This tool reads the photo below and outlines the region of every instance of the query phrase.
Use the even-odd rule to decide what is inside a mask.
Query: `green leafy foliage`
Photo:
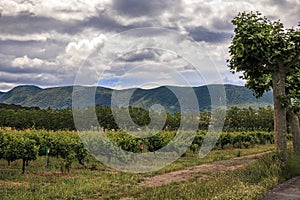
[[[231,58],[229,62],[229,66],[233,72],[243,72],[243,78],[247,80],[247,86],[252,89],[259,96],[260,96],[271,87],[271,73],[278,69],[279,64],[285,67],[289,65],[299,51],[296,40],[293,35],[297,35],[298,31],[293,29],[284,30],[283,24],[279,21],[272,22],[265,17],[262,17],[260,13],[249,12],[251,13],[242,12],[238,14],[232,21],[233,25],[236,25],[235,34],[230,47],[230,52]]]
[[[247,80],[246,86],[254,91],[255,96],[260,97],[272,87],[272,77],[274,72],[279,74],[279,68],[284,68],[287,78],[287,94],[297,92],[299,88],[299,63],[300,50],[299,46],[300,42],[300,33],[299,28],[285,29],[283,25],[279,20],[273,22],[264,17],[259,13],[250,12],[250,13],[243,12],[238,14],[232,21],[233,25],[236,25],[235,34],[230,47],[230,52],[231,58],[229,61],[229,66],[232,72],[242,72],[243,74],[242,78]]]
[[[10,165],[10,163],[16,160],[21,159],[23,160],[22,173],[26,172],[25,171],[25,164],[29,162],[30,161],[35,160],[37,159],[38,151],[39,147],[37,145],[37,141],[33,139],[31,139],[30,135],[22,135],[22,134],[18,132],[12,134],[6,133],[2,133],[1,131],[0,136],[0,152],[1,158],[7,160],[9,165]]]
[[[282,159],[286,161],[287,155],[287,146],[286,142],[287,124],[287,106],[295,107],[291,102],[299,98],[296,91],[299,89],[299,81],[297,77],[299,75],[300,55],[300,23],[298,28],[285,29],[283,24],[279,21],[272,21],[265,17],[262,17],[259,12],[241,12],[232,20],[232,24],[236,26],[234,31],[235,33],[229,51],[230,54],[229,67],[233,73],[238,72],[243,72],[242,78],[246,80],[246,86],[254,91],[256,97],[262,96],[264,92],[273,89],[274,103],[275,129],[275,140],[278,150],[282,152]]]
[[[264,108],[259,108],[258,110],[254,110],[252,107],[242,109],[237,107],[232,107],[228,110],[223,129],[225,131],[254,131],[256,130],[267,131],[269,132],[274,130],[274,112],[271,106]]]
[[[37,131],[33,130],[29,131],[12,131],[0,130],[0,157],[6,160],[10,163],[21,158],[23,162],[22,170],[24,174],[25,169],[25,165],[30,161],[36,160],[38,155],[42,156],[46,155],[46,147],[50,148],[49,156],[53,156],[62,157],[65,169],[69,171],[73,161],[77,160],[80,164],[84,165],[84,158],[87,156],[88,152],[75,132],[69,132],[63,131],[57,132]]]
[[[274,144],[274,133],[270,132],[258,131],[254,131],[250,132],[225,132],[221,134],[219,138],[215,148],[225,149],[225,146],[231,145],[231,148],[247,148],[252,147],[255,145]],[[206,133],[203,131],[199,131],[195,137],[193,144],[195,144],[199,147],[201,147],[202,143],[205,138]],[[190,148],[192,151],[196,151],[193,149],[197,146],[192,146]]]
[[[53,110],[49,109],[45,110],[25,108],[7,107],[0,108],[0,127],[9,127],[20,130],[32,129],[59,130],[75,130],[75,126],[71,109]],[[271,106],[255,109],[251,107],[245,108],[240,108],[233,106],[227,110],[227,114],[223,131],[252,131],[257,130],[272,131],[274,126],[273,111]],[[84,117],[81,121],[86,130],[118,130],[120,128],[116,123],[110,107],[106,106],[99,106],[94,109],[96,113],[97,117],[96,121]],[[142,127],[149,124],[150,120],[149,115],[149,111],[139,108],[130,107],[130,116],[133,122]],[[155,127],[156,130],[178,130],[182,119],[181,113],[177,112],[172,114],[168,113],[166,115],[166,120],[162,127]],[[198,130],[207,130],[212,123],[210,111],[204,110],[198,114],[194,112],[194,116],[199,116],[199,121]],[[126,130],[130,130],[130,127],[125,124],[121,124],[121,128]],[[158,122],[162,118],[158,117]],[[119,108],[123,110],[127,108]],[[189,123],[188,119],[185,123]],[[127,119],[124,120],[126,123]]]
[[[97,156],[104,156],[110,161],[112,157],[118,156],[121,159],[125,159],[124,155],[116,155],[117,150],[121,149],[127,152],[143,153],[144,152],[154,152],[168,145],[174,138],[177,133],[176,131],[161,131],[151,137],[142,139],[134,137],[123,131],[112,131],[103,133],[89,131],[82,135],[84,143],[80,140],[78,133],[69,131],[57,131],[59,132],[37,130],[23,131],[0,130],[0,157],[10,162],[21,159],[23,160],[23,174],[25,170],[25,164],[31,161],[36,160],[38,155],[42,156],[46,156],[46,147],[50,150],[48,156],[61,158],[61,167],[62,171],[70,171],[73,162],[77,161],[85,168],[85,159],[89,153],[85,147],[87,144],[91,153]],[[227,145],[238,148],[246,148],[254,146],[254,145],[274,143],[274,138],[273,133],[260,131],[262,132],[224,132],[218,140],[216,148],[220,148],[222,149]],[[199,131],[196,135],[190,148],[191,151],[195,152],[199,150],[206,135],[206,131]],[[176,148],[183,148],[185,144],[180,144],[169,149],[176,151]],[[143,143],[143,151],[139,151],[138,146]],[[184,139],[184,133],[180,133],[182,136]]]

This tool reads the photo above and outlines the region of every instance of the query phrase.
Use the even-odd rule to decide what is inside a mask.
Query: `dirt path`
[[[255,158],[259,157],[265,154],[271,152],[269,151],[267,152],[260,153],[239,157],[234,158],[227,160],[221,161],[217,161],[210,163],[203,164],[191,167],[190,167],[180,170],[167,173],[158,175],[151,177],[147,177],[139,184],[140,186],[149,187],[154,187],[159,186],[173,182],[176,182],[185,181],[193,177],[195,173],[200,173],[217,172],[232,171],[236,169],[240,168],[253,162]],[[200,178],[207,178],[208,176],[204,174],[199,177]]]

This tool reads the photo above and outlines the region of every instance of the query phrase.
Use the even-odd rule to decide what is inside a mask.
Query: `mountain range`
[[[115,90],[98,86],[99,87],[73,86],[67,86],[48,88],[43,89],[33,85],[24,85],[18,86],[6,92],[0,92],[0,103],[20,105],[26,107],[38,107],[44,109],[48,108],[57,109],[72,107],[72,94],[77,100],[77,107],[86,107],[91,105],[87,99],[87,95],[93,94],[95,98],[95,104],[99,104],[109,106],[113,105],[111,104],[112,96],[118,96],[118,105],[122,104],[122,98],[125,98],[122,106],[127,106],[129,105],[148,109],[155,104],[159,104],[165,107],[167,111],[171,112],[180,111],[180,104],[174,92],[186,95],[193,90],[196,95],[199,107],[199,110],[210,109],[211,107],[210,90],[217,91],[223,87],[225,88],[226,96],[226,102],[228,106],[237,106],[239,107],[252,106],[256,107],[269,105],[273,105],[273,97],[271,91],[266,93],[260,98],[258,99],[253,96],[252,91],[243,86],[239,86],[226,84],[227,85],[214,85],[194,87],[192,89],[187,87],[169,86],[163,86],[151,89],[144,89],[136,88],[120,90]],[[127,98],[128,94],[131,98]]]

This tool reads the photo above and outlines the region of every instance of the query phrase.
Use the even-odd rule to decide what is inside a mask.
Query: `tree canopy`
[[[238,14],[232,21],[233,25],[236,25],[235,34],[229,51],[232,59],[228,60],[230,69],[234,72],[243,72],[243,76],[241,78],[247,80],[246,86],[252,89],[257,97],[260,97],[265,92],[269,90],[272,86],[272,72],[278,72],[280,67],[284,67],[286,73],[292,73],[296,71],[296,65],[299,64],[300,50],[300,35],[299,28],[284,29],[284,25],[280,21],[280,20],[273,22],[269,20],[265,17],[261,17],[261,13],[248,13],[244,12]]]

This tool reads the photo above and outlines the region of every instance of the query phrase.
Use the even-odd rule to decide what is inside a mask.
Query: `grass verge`
[[[204,178],[196,175],[194,178],[186,182],[173,183],[166,185],[153,188],[145,188],[123,197],[135,199],[221,199],[230,199],[235,200],[246,199],[244,200],[260,199],[271,189],[280,183],[292,177],[300,175],[300,157],[290,153],[288,162],[284,163],[280,161],[275,153],[270,153],[260,158],[255,162],[249,165],[244,168],[229,172],[223,173],[212,173]]]
[[[229,172],[220,173],[218,172],[206,174],[195,174],[195,176],[186,182],[179,182],[151,188],[139,186],[139,182],[145,177],[185,168],[186,167],[219,160],[223,160],[239,156],[268,151],[275,148],[271,145],[265,145],[249,149],[232,149],[213,151],[204,159],[198,159],[196,154],[189,153],[172,164],[157,172],[144,174],[135,174],[119,172],[109,169],[92,159],[88,164],[88,169],[83,169],[77,164],[73,165],[70,173],[61,173],[59,169],[59,160],[51,159],[51,166],[48,172],[45,172],[45,157],[39,157],[37,161],[31,163],[25,175],[21,175],[20,166],[20,161],[13,162],[9,168],[4,160],[0,160],[0,199],[76,199],[184,199],[258,199],[264,195],[267,191],[279,183],[293,176],[300,175],[300,158],[290,153],[288,163],[281,163],[273,152],[261,158],[244,168]]]

